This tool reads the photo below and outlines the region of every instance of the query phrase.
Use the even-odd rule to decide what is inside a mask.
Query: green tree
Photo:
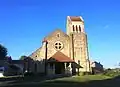
[[[24,60],[27,56],[24,55],[20,57],[20,60]]]
[[[6,59],[7,53],[7,48],[6,48],[2,45],[0,43],[0,60],[2,60]]]

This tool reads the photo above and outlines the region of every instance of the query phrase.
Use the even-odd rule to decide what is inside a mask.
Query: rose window
[[[64,47],[63,46],[62,42],[58,41],[55,43],[55,48],[56,50],[60,50]]]

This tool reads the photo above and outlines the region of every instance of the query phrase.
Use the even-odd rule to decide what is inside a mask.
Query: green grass
[[[110,70],[105,72],[104,71],[104,75],[112,77],[115,77],[120,75],[120,71]]]
[[[40,81],[38,78],[36,82],[34,79],[35,79],[34,76],[31,80],[31,82],[27,82],[25,79],[23,82],[19,82],[9,83],[9,86],[4,86],[7,87],[120,87],[119,82],[120,84],[120,80],[118,80],[118,81],[108,76],[102,75],[88,75],[84,76],[78,76],[68,77],[60,78],[52,80],[48,80]]]
[[[18,77],[22,77],[22,75],[18,75],[14,76],[8,76],[0,77],[1,78],[13,78]]]
[[[79,82],[83,82],[95,80],[101,80],[110,79],[111,77],[103,75],[86,75],[84,76],[76,76],[70,77],[60,78],[53,80],[50,81],[67,81]],[[51,80],[47,80],[49,81]]]
[[[49,80],[44,82],[40,84],[41,86],[42,87],[49,87],[47,86],[52,87],[67,87],[65,86],[72,87],[120,87],[116,85],[120,84],[119,83],[119,82],[112,80],[112,78],[108,76],[100,75],[89,75],[85,76],[77,76],[65,78],[62,78],[49,81],[51,80]]]

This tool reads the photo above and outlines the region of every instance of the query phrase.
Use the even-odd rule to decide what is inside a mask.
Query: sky
[[[119,6],[120,1],[118,0],[0,0],[0,44],[4,45],[8,50],[8,55],[12,56],[12,58],[16,60],[20,58],[20,56],[25,55],[29,55],[41,46],[41,42],[45,36],[46,36],[52,32],[57,28],[59,28],[63,31],[66,32],[66,17],[69,16],[82,16],[85,22],[85,32],[86,32],[88,36],[88,40],[89,54],[91,60],[95,60],[102,63],[106,68],[110,67],[118,67],[118,62],[120,62],[120,10],[120,4]]]

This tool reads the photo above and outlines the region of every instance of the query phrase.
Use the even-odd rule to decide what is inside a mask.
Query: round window
[[[59,41],[55,42],[55,45],[54,46],[56,50],[61,50],[63,47],[63,43]]]

